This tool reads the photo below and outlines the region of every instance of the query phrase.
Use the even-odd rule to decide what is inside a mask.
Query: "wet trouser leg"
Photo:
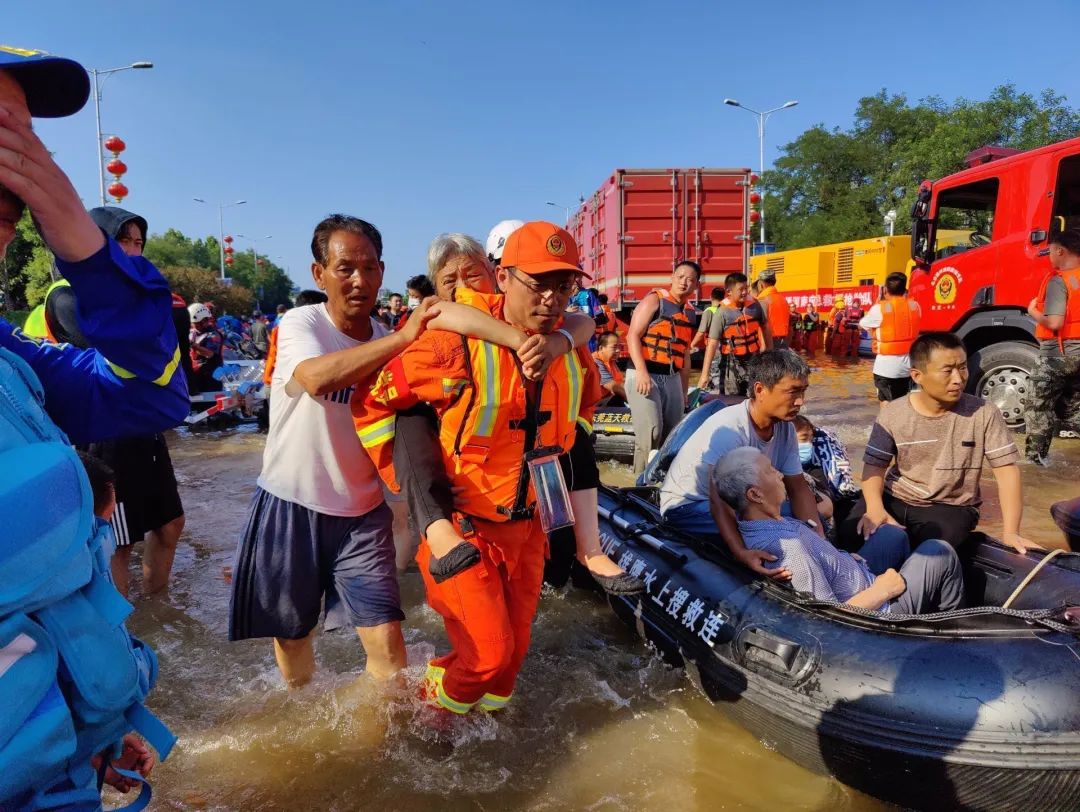
[[[648,397],[642,395],[636,391],[637,371],[631,368],[627,373],[625,385],[627,396],[633,419],[635,436],[634,473],[641,473],[647,464],[650,452],[660,447],[667,435],[681,419],[685,408],[685,393],[683,389],[681,374],[650,374],[653,385]]]
[[[897,611],[906,614],[918,614],[956,609],[962,606],[964,597],[962,568],[956,552],[948,543],[940,540],[927,540],[917,547],[900,570],[906,584],[906,590],[896,600],[894,605]]]
[[[635,475],[641,473],[646,467],[650,451],[659,447],[659,439],[662,426],[662,408],[661,397],[657,383],[658,376],[652,376],[653,386],[648,396],[641,395],[636,389],[637,377],[636,369],[627,369],[625,384],[628,404],[631,410],[635,433],[634,466]]]
[[[488,709],[502,708],[508,700],[529,645],[532,621],[539,598],[546,546],[546,540],[538,520],[498,524],[486,522],[478,523],[475,534],[468,539],[481,550],[481,561],[440,584],[435,583],[428,570],[430,552],[426,540],[422,542],[417,558],[425,584],[429,604],[443,616],[452,651],[429,662],[428,682],[435,699],[443,708],[462,714],[479,705]]]
[[[1032,398],[1025,416],[1026,426],[1025,455],[1031,461],[1041,462],[1049,452],[1052,440],[1058,429],[1057,408],[1064,395],[1075,386],[1080,375],[1080,357],[1051,357],[1041,353],[1032,374]]]
[[[904,530],[893,525],[883,525],[876,530],[858,551],[858,555],[864,559],[868,567],[874,575],[880,575],[890,568],[899,569],[908,557],[910,552],[910,547],[907,534]]]

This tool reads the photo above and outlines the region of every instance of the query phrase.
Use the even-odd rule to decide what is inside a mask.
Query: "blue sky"
[[[217,210],[191,200],[249,201],[226,212],[226,233],[274,237],[259,244],[303,286],[309,286],[311,228],[327,213],[339,210],[369,219],[383,231],[389,287],[425,270],[426,246],[441,231],[465,231],[481,239],[500,218],[563,219],[546,201],[570,204],[599,185],[616,167],[754,166],[758,160],[756,126],[749,113],[722,105],[727,95],[761,110],[796,98],[800,104],[769,119],[766,165],[782,145],[813,124],[848,127],[857,99],[883,88],[906,95],[981,98],[1003,81],[1035,93],[1049,86],[1080,105],[1080,80],[1068,41],[1054,41],[1052,31],[1075,29],[1080,11],[1071,0],[1050,0],[1018,15],[1016,3],[912,3],[888,6],[863,2],[549,2],[545,3],[327,2],[62,2],[35,0],[6,6],[4,43],[62,54],[103,69],[150,59],[153,71],[126,71],[107,80],[103,90],[103,128],[127,141],[127,207],[146,215],[154,232],[173,226],[192,236],[217,232]],[[38,122],[37,129],[90,206],[97,202],[93,103],[71,119]]]

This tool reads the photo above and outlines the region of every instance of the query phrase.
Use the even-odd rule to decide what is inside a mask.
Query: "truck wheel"
[[[1036,346],[1018,341],[1007,341],[990,345],[972,354],[969,359],[969,390],[998,408],[1009,427],[1016,431],[1024,430],[1024,416],[1027,404],[1032,394],[1031,377],[1038,355]]]

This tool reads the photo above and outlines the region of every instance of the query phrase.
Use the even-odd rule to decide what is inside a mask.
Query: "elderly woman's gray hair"
[[[763,456],[761,451],[751,446],[745,446],[730,450],[716,462],[712,476],[714,485],[717,489],[720,496],[740,517],[747,506],[747,490],[758,485],[759,469],[759,459]]]
[[[436,274],[452,260],[459,257],[467,258],[483,266],[489,266],[489,261],[484,247],[475,239],[463,233],[443,233],[434,238],[429,247],[428,254],[428,276],[434,284]]]

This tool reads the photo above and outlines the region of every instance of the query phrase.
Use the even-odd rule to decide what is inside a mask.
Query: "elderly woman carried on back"
[[[717,462],[713,472],[713,484],[720,496],[737,514],[739,530],[747,548],[764,550],[777,557],[776,565],[791,571],[791,584],[797,591],[811,593],[816,599],[841,602],[854,607],[886,613],[922,614],[959,608],[963,600],[963,577],[958,557],[950,545],[938,540],[923,541],[898,570],[880,567],[878,547],[893,547],[880,531],[855,555],[839,550],[800,520],[781,517],[781,507],[786,495],[783,477],[757,448],[741,447],[730,451]],[[904,533],[900,527],[890,527],[889,532]]]

